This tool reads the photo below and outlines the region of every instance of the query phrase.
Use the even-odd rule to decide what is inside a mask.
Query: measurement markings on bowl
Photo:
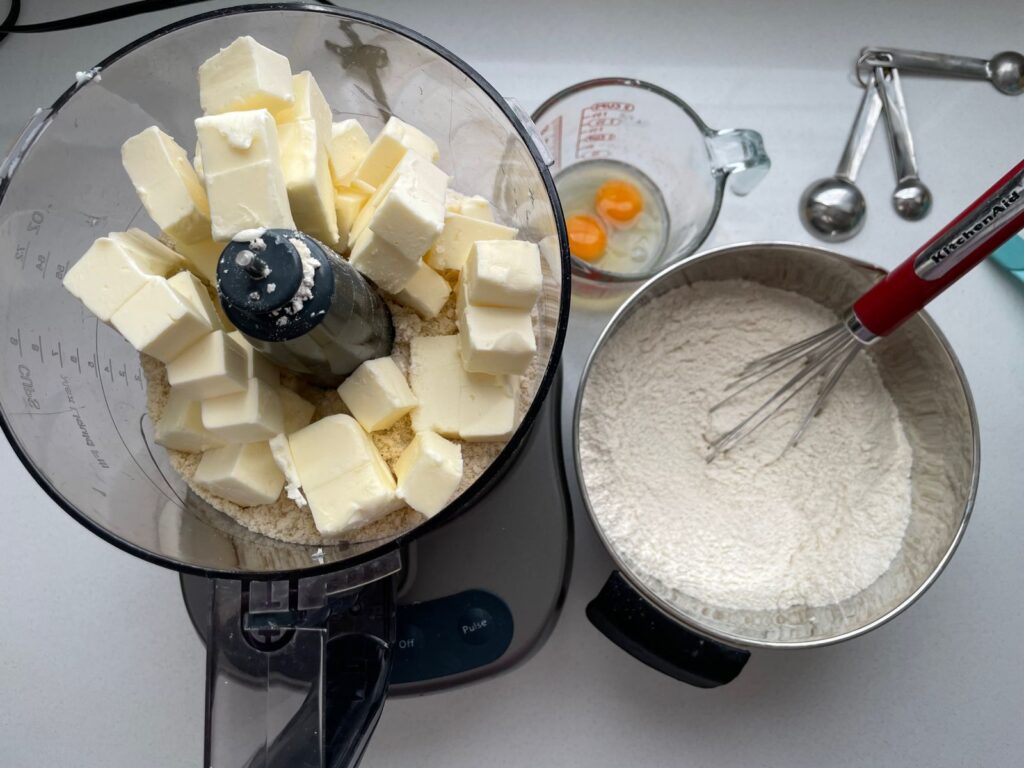
[[[616,139],[616,134],[609,129],[621,124],[625,116],[635,111],[635,105],[630,102],[597,102],[581,110],[577,133],[576,152],[576,159],[595,159],[611,157],[613,152],[604,146]]]

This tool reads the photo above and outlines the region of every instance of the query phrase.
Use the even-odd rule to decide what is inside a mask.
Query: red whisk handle
[[[942,230],[858,299],[853,306],[853,312],[865,328],[876,336],[886,336],[1024,227],[1024,159]]]

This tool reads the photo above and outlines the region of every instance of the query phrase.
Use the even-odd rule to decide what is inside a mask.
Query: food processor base
[[[553,629],[567,589],[572,557],[572,518],[560,446],[559,403],[561,399],[561,377],[559,373],[515,464],[486,496],[470,510],[441,528],[412,542],[403,553],[404,568],[398,589],[396,647],[388,695],[399,696],[442,690],[498,674],[522,662],[540,647]],[[182,592],[188,614],[204,643],[209,633],[211,599],[220,582],[182,573]]]

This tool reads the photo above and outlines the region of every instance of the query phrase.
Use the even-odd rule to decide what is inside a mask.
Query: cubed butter
[[[378,204],[368,224],[369,229],[392,245],[395,249],[409,260],[418,261],[434,243],[444,226],[444,185],[448,178],[441,173],[443,180],[435,185],[436,176],[410,172],[397,177]]]
[[[310,71],[304,71],[292,76],[294,102],[290,106],[273,114],[278,125],[310,119],[314,122],[319,140],[326,146],[331,138],[332,114],[330,106]]]
[[[207,451],[200,460],[192,479],[197,485],[222,498],[244,507],[275,503],[280,495],[285,480],[284,476],[275,463],[268,443],[264,441],[238,445],[229,445]]]
[[[161,277],[153,277],[111,316],[111,323],[134,348],[167,364],[200,338],[213,330],[209,321]]]
[[[472,196],[464,199],[461,203],[459,213],[466,216],[484,221],[493,222],[493,212],[489,202],[484,198],[480,196]]]
[[[63,279],[63,286],[84,304],[87,309],[103,322],[109,322],[114,314],[152,278],[170,275],[181,268],[181,261],[164,255],[164,246],[153,240],[161,248],[149,253],[135,245],[131,238],[125,237],[126,233],[112,233],[107,237],[98,238],[80,259],[72,266]]]
[[[406,284],[405,288],[393,297],[400,303],[411,308],[426,320],[437,316],[446,303],[451,292],[451,288],[446,280],[431,268],[424,263],[420,262],[416,273]]]
[[[511,240],[517,234],[515,229],[491,222],[484,221],[464,215],[449,212],[445,216],[444,228],[431,250],[425,257],[426,262],[436,270],[461,270],[474,243],[480,240]]]
[[[336,186],[345,186],[350,184],[354,177],[356,169],[368,153],[370,146],[370,141],[366,132],[356,119],[348,119],[337,123],[332,124],[329,145],[329,152],[333,181]]]
[[[165,271],[170,274],[177,270],[187,268],[186,260],[178,253],[153,236],[138,228],[133,228],[123,232],[112,232],[107,236],[117,242],[131,254],[140,264],[149,265],[149,269],[154,275]]]
[[[174,249],[186,259],[189,269],[201,277],[211,286],[216,286],[216,272],[220,256],[225,246],[224,243],[218,243],[207,237],[205,241],[189,244],[174,242]]]
[[[283,409],[277,388],[257,378],[247,380],[245,391],[202,401],[201,410],[204,427],[221,440],[232,443],[247,443],[267,440],[284,430]]]
[[[206,193],[185,151],[171,137],[153,125],[125,141],[121,149],[122,162],[146,211],[158,227],[177,242],[192,243],[210,238],[210,214]]]
[[[221,446],[222,442],[204,428],[201,418],[201,410],[199,401],[190,398],[183,391],[171,390],[160,418],[155,427],[154,439],[156,443],[170,449],[190,453],[195,453]]]
[[[214,330],[222,329],[220,318],[208,289],[202,281],[188,270],[184,270],[168,278],[168,284],[192,305],[204,318]]]
[[[516,240],[497,240],[493,241],[477,241],[472,247],[462,271],[461,279],[466,291],[466,300],[472,305],[514,308],[529,310],[533,307],[539,297],[543,281],[539,249],[535,244]]]
[[[279,383],[280,377],[280,369],[264,355],[254,348],[240,331],[235,330],[228,333],[229,337],[235,341],[244,352],[246,359],[246,378],[258,378],[276,387]]]
[[[459,408],[460,430],[459,437],[468,442],[484,442],[507,441],[511,436],[515,427],[516,404],[515,391],[516,377],[492,375],[466,372],[464,383],[460,391]]]
[[[511,377],[469,373],[464,369],[460,358],[458,336],[414,337],[410,344],[410,383],[419,403],[412,413],[412,424],[415,432],[433,431],[448,437],[480,442],[502,440],[511,435],[515,425],[515,388]]]
[[[239,110],[267,109],[273,112],[288,108],[294,103],[292,76],[288,59],[255,41],[252,37],[244,36],[239,38],[200,65],[198,73],[201,106],[205,114],[210,115]]]
[[[295,228],[288,200],[288,192],[282,168],[277,128],[272,116],[264,108],[246,112],[232,112],[196,119],[196,127],[203,158],[205,180],[211,215],[212,240],[227,241],[243,230],[261,228]]]
[[[352,187],[335,188],[334,202],[338,231],[338,242],[342,247],[346,247],[354,224],[368,197],[365,193]]]
[[[303,488],[315,525],[320,533],[326,536],[337,535],[370,523],[400,508],[404,504],[396,495],[394,479],[389,472],[383,473],[375,463],[360,464],[342,476],[335,478],[313,488]]]
[[[462,305],[458,314],[460,352],[463,364],[467,371],[478,373],[521,375],[526,372],[536,353],[536,343],[529,311],[525,310]]]
[[[288,498],[294,501],[299,508],[305,507],[307,502],[300,488],[301,484],[292,456],[287,435],[282,433],[270,439],[269,445],[274,462],[285,477],[285,492]]]
[[[415,407],[417,402],[403,374],[391,356],[365,361],[337,388],[343,402],[362,427],[369,432],[387,429]]]
[[[246,391],[248,382],[245,353],[240,345],[221,330],[216,330],[200,339],[167,364],[166,368],[169,385],[192,399],[205,400]]]
[[[330,172],[326,145],[319,139],[315,121],[306,119],[279,125],[279,138],[281,153],[281,166],[286,185],[290,209],[296,225],[299,229],[326,243],[335,244],[339,237],[334,190]]]
[[[193,157],[192,164],[194,170],[200,182],[204,182],[204,172],[200,147],[197,140]]]
[[[398,497],[414,510],[429,517],[434,516],[445,507],[457,489],[462,478],[463,466],[461,447],[432,432],[419,432],[400,456],[395,466]]]
[[[360,465],[371,461],[376,449],[368,435],[352,416],[337,414],[320,419],[289,435],[290,449],[303,487],[307,490],[344,474]]]
[[[365,156],[355,171],[354,179],[376,187],[384,181],[409,149],[434,163],[440,157],[436,143],[421,131],[395,117],[391,117],[380,133],[371,144]]]
[[[310,424],[316,407],[293,391],[285,387],[280,387],[278,391],[283,408],[284,432],[290,434],[298,431]]]
[[[418,262],[409,260],[390,244],[367,228],[355,242],[349,257],[350,264],[384,291],[394,294],[402,291],[418,270]]]

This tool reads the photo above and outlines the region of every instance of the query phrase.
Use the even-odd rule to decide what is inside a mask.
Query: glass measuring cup
[[[732,192],[744,196],[756,186],[771,167],[759,132],[745,129],[710,129],[690,106],[670,92],[652,83],[628,78],[601,78],[575,84],[551,96],[531,115],[554,160],[551,170],[556,178],[570,168],[591,161],[610,161],[626,164],[647,177],[660,192],[667,211],[667,238],[662,251],[639,272],[614,272],[572,257],[573,275],[599,283],[629,283],[647,280],[668,264],[696,251],[711,231],[718,216],[727,178]]]

